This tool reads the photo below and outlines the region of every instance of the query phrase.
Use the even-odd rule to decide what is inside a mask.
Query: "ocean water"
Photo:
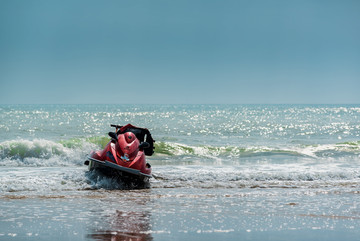
[[[360,223],[360,105],[0,105],[0,240],[228,240],[348,240],[358,240]],[[109,140],[106,133],[112,130],[110,124],[128,124],[149,128],[156,142],[154,155],[147,158],[154,170],[150,188],[142,190],[128,190],[110,178],[98,177],[88,172],[83,163],[89,151],[103,148]]]

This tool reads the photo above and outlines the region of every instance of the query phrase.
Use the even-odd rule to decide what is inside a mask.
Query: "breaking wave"
[[[184,166],[171,167],[171,171],[165,167],[159,167],[154,172],[154,179],[151,184],[152,187],[167,188],[189,187],[206,188],[294,188],[305,187],[312,188],[341,186],[344,187],[358,187],[360,184],[360,171],[353,168],[349,168],[339,169],[336,164],[332,165],[327,164],[313,167],[309,169],[306,164],[298,165],[283,165],[273,166],[269,165],[239,166],[235,167],[227,166],[216,167]]]
[[[90,142],[75,142],[71,145],[67,142],[58,142],[42,139],[37,139],[33,140],[13,140],[0,143],[0,166],[65,166],[82,165],[85,157],[96,145]]]
[[[351,142],[323,145],[311,145],[284,147],[280,148],[274,147],[259,147],[255,146],[251,147],[223,146],[218,147],[214,146],[191,146],[177,143],[163,142],[156,143],[155,154],[166,156],[187,156],[210,157],[240,157],[263,156],[279,155],[294,156],[317,157],[326,157],[346,155],[360,155],[360,141],[356,142]]]
[[[358,167],[360,163],[360,141],[327,145],[295,146],[291,148],[251,147],[244,147],[226,146],[222,147],[208,146],[193,146],[169,142],[156,142],[155,148],[155,155],[149,158],[149,162],[153,165],[153,177],[150,184],[152,188],[276,188],[298,188],[339,187],[356,188],[360,186],[360,173]],[[106,137],[93,138],[75,138],[58,142],[44,139],[4,141],[0,143],[0,165],[4,171],[0,175],[0,191],[8,193],[16,193],[24,191],[40,194],[47,193],[50,189],[54,192],[61,191],[73,191],[93,189],[124,189],[124,185],[110,178],[101,178],[88,172],[83,163],[90,150],[102,148],[110,140]],[[278,155],[292,161],[279,162]],[[227,162],[230,158],[234,162]]]
[[[228,146],[216,146],[204,145],[194,146],[177,143],[160,141],[155,143],[155,154],[150,159],[156,163],[161,164],[161,160],[165,159],[169,162],[174,164],[179,163],[190,158],[196,159],[198,163],[221,159],[244,160],[254,157],[260,157],[282,156],[286,158],[302,157],[307,158],[325,158],[356,157],[360,157],[360,141],[321,145],[315,145],[280,147],[275,147],[253,146],[248,147]],[[78,166],[82,165],[85,158],[91,150],[104,148],[109,141],[109,137],[92,137],[88,138],[75,138],[67,140],[62,140],[57,142],[43,139],[25,140],[15,140],[5,141],[0,143],[0,166]]]
[[[272,168],[271,165],[255,166],[249,165],[233,167],[229,166],[190,166],[156,166],[153,171],[153,177],[150,181],[150,188],[203,188],[207,189],[228,188],[308,188],[312,189],[321,188],[348,188],[358,190],[360,183],[360,171],[354,168],[348,168],[340,169],[335,165],[316,167],[308,169],[306,165],[295,165],[291,166],[279,165]],[[108,190],[129,189],[128,185],[119,181],[114,178],[99,176],[91,172],[87,172],[85,168],[81,167],[59,167],[55,168],[49,167],[4,167],[4,171],[0,175],[0,192],[14,195],[21,194],[48,195],[57,195],[61,192],[76,192],[80,190],[90,190],[103,189]]]

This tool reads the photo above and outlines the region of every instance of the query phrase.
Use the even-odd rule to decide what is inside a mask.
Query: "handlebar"
[[[119,128],[119,129],[123,127],[123,126],[111,124],[110,126],[112,127]]]

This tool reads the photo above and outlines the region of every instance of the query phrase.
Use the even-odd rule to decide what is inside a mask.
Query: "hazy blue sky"
[[[0,5],[0,103],[360,103],[360,1],[356,0],[195,0],[105,0],[63,0],[59,1],[43,0],[1,0]]]

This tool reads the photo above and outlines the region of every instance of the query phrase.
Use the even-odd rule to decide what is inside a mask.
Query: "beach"
[[[0,105],[0,240],[7,240],[326,240],[358,240],[360,221],[360,105]],[[128,124],[149,128],[155,141],[155,154],[147,159],[152,164],[153,176],[148,189],[129,190],[110,178],[95,176],[82,164],[91,150],[101,149],[109,140],[105,133],[112,131],[110,124]]]

